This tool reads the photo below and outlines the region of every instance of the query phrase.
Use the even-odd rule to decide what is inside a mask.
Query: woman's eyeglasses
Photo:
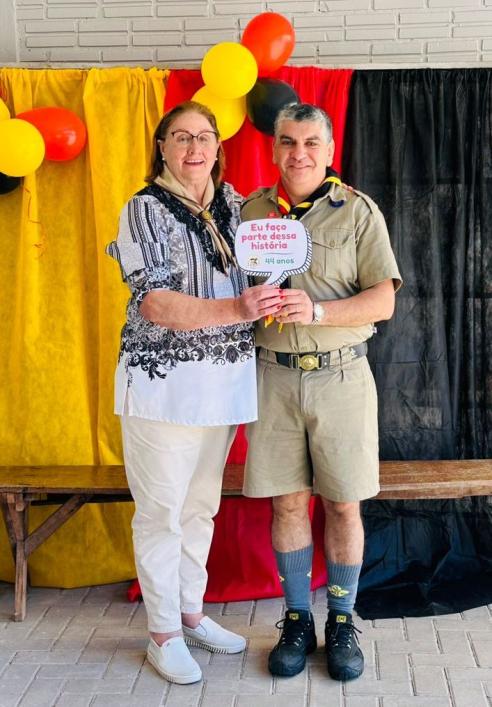
[[[179,147],[184,147],[188,148],[192,145],[193,139],[196,139],[198,145],[204,148],[216,145],[217,141],[217,132],[210,130],[204,130],[195,135],[185,130],[177,130],[170,133],[170,136],[174,144]]]

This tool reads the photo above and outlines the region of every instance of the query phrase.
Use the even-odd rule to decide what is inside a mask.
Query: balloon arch
[[[205,105],[215,114],[221,139],[226,140],[238,132],[247,116],[258,130],[273,136],[275,118],[282,106],[300,101],[292,86],[271,76],[282,67],[292,53],[295,42],[294,30],[290,22],[282,15],[272,12],[265,12],[253,18],[246,27],[240,43],[227,42],[219,43],[208,50],[202,61],[201,74],[205,85],[194,94],[193,100]]]

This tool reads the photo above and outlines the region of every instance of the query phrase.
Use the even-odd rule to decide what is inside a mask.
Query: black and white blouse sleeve
[[[119,263],[123,280],[128,284],[134,298],[140,302],[147,293],[154,289],[170,289],[171,281],[171,275],[168,240],[165,219],[159,204],[154,198],[146,196],[134,196],[124,207],[121,212],[117,239],[109,244],[105,251]]]

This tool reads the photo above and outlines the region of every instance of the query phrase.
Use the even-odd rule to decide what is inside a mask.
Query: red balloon
[[[258,65],[259,76],[269,75],[283,65],[291,55],[295,42],[295,34],[291,23],[283,16],[277,13],[265,12],[253,18],[247,25],[244,31],[241,43],[249,49],[255,57]]]
[[[75,158],[82,150],[86,144],[87,134],[85,124],[75,113],[67,109],[58,107],[42,107],[26,111],[15,116],[34,125],[40,132],[44,140],[46,148],[45,158],[54,161],[66,161]]]

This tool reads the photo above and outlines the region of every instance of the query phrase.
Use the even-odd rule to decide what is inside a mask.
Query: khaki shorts
[[[258,363],[259,420],[246,428],[249,442],[243,493],[251,497],[264,497],[282,495],[312,488],[326,499],[339,502],[354,502],[375,496],[379,490],[378,428],[377,421],[377,395],[374,380],[366,356],[352,359],[348,351],[332,367],[308,372],[291,369],[276,362],[274,353],[262,349]]]

